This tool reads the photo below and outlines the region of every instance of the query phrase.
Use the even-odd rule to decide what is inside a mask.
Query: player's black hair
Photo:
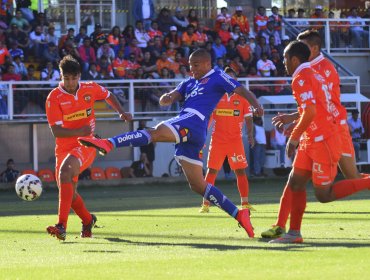
[[[195,50],[192,54],[191,52],[191,56],[193,57],[200,58],[204,58],[203,59],[211,61],[211,56],[209,52],[205,49],[201,49],[203,48]]]
[[[60,70],[63,75],[69,74],[72,75],[77,75],[81,73],[81,67],[78,61],[70,55],[67,55],[60,61],[59,66]]]
[[[306,31],[299,33],[298,37],[297,35],[297,40],[305,40],[308,44],[310,46],[319,46],[317,47],[321,48],[322,41],[320,35],[318,31],[314,30],[306,30]]]
[[[287,46],[284,51],[285,54],[290,58],[294,57],[294,56],[298,58],[301,63],[308,62],[309,60],[310,54],[310,50],[308,46],[304,43],[300,41],[291,41]]]

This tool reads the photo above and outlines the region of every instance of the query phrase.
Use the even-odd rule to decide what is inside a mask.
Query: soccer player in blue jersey
[[[189,58],[190,67],[193,77],[182,82],[172,91],[161,96],[159,103],[163,106],[169,106],[175,102],[183,101],[183,107],[179,115],[158,124],[155,128],[126,133],[107,139],[101,139],[85,137],[79,137],[78,141],[85,146],[95,147],[103,156],[114,148],[146,145],[151,142],[175,142],[175,157],[181,166],[192,190],[200,194],[206,199],[222,209],[237,220],[250,237],[254,237],[253,227],[250,221],[250,213],[248,208],[240,210],[218,189],[205,181],[203,175],[203,163],[199,156],[205,142],[209,117],[225,92],[230,94],[234,92],[246,98],[254,108],[257,115],[263,115],[263,110],[253,93],[246,89],[238,82],[222,71],[216,71],[212,69],[210,54],[204,49],[200,49],[193,52]]]

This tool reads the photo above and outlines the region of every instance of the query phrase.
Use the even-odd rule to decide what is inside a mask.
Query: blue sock
[[[113,145],[115,148],[131,146],[137,147],[139,146],[143,146],[149,144],[151,141],[151,137],[149,133],[147,131],[143,130],[137,130],[139,131],[134,131],[125,133],[108,139]]]
[[[215,205],[222,209],[226,212],[231,216],[235,218],[238,212],[238,209],[235,204],[232,203],[219,189],[214,186],[210,184],[208,184],[205,191],[204,198],[211,202]]]

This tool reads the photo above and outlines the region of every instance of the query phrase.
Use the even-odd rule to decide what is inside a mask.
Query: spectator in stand
[[[151,26],[148,31],[148,34],[151,39],[152,39],[157,36],[160,37],[161,40],[163,40],[163,35],[162,30],[161,32],[158,28],[158,22],[156,21],[152,21]]]
[[[119,39],[124,36],[121,33],[121,31],[118,25],[114,26],[108,36],[108,39],[107,39],[110,46],[113,48],[119,44]]]
[[[226,46],[228,42],[232,37],[230,32],[228,31],[226,23],[221,23],[221,27],[219,31],[218,30],[218,35],[221,39],[222,44]]]
[[[350,30],[353,46],[353,47],[357,48],[361,48],[364,47],[368,39],[369,33],[368,31],[364,30],[365,25],[364,22],[358,21],[362,19],[358,15],[358,9],[357,7],[353,7],[352,9],[351,7],[351,14],[348,18],[350,23]]]
[[[140,160],[136,161],[133,162],[130,167],[130,171],[129,174],[131,178],[149,177],[151,176],[150,169],[150,164],[145,153],[144,155],[143,152],[140,156]]]
[[[145,74],[149,74],[156,71],[157,69],[156,62],[154,58],[152,57],[150,52],[149,51],[145,51],[144,54],[144,58],[140,63],[141,67],[143,70]]]
[[[87,73],[83,74],[82,79],[83,80],[89,81],[96,80],[100,80],[104,79],[97,70],[97,66],[96,63],[92,62],[91,64],[90,62],[89,68]]]
[[[310,22],[312,29],[314,29],[318,31],[322,40],[323,45],[324,43],[325,36],[325,32],[324,28],[325,22],[320,20],[316,21]],[[325,18],[322,7],[321,5],[317,5],[315,8],[315,11],[313,15],[311,15],[311,18],[314,19],[321,19]]]
[[[11,183],[15,182],[18,177],[20,176],[20,172],[17,170],[15,168],[13,159],[8,159],[6,164],[7,168],[0,174],[0,182],[5,183]]]
[[[370,102],[368,102],[365,106],[363,110],[362,111],[362,120],[365,132],[364,137],[366,139],[370,139]]]
[[[270,17],[267,23],[266,29],[262,30],[259,35],[259,36],[263,36],[266,40],[266,42],[270,42],[269,41],[270,36],[274,36],[275,40],[275,45],[280,45],[281,43],[281,39],[279,31],[275,30],[274,25],[274,19],[273,21]]]
[[[362,17],[364,19],[370,19],[370,6],[368,6],[365,13]],[[366,23],[365,21],[365,25],[364,30],[368,32],[370,31],[369,29],[370,27],[370,21],[367,21]]]
[[[35,72],[35,66],[32,64],[30,64],[27,68],[27,73],[26,77],[23,78],[24,81],[36,81],[40,80],[39,77],[36,77]],[[24,87],[28,87],[30,88],[34,87],[34,85],[26,84],[25,82]]]
[[[131,71],[130,73],[134,74],[134,71],[142,66],[136,61],[136,57],[135,54],[130,54],[129,59],[124,61],[124,66],[126,71],[130,70]]]
[[[91,45],[91,41],[90,37],[85,37],[83,41],[83,46],[82,44],[79,48],[78,46],[78,51],[81,59],[82,65],[82,74],[86,74],[89,69],[89,65],[92,63],[96,63],[96,57],[95,50]]]
[[[6,73],[8,71],[8,67],[13,64],[12,63],[13,61],[11,56],[10,55],[6,55],[4,58],[4,63],[2,64],[0,64],[0,73]],[[1,47],[0,49],[0,55],[1,53]],[[1,59],[1,55],[0,57]]]
[[[262,77],[272,77],[271,72],[273,72],[273,76],[277,76],[277,71],[276,67],[272,61],[268,59],[268,57],[267,53],[262,53],[261,57],[262,58],[257,61],[257,69],[259,73]]]
[[[182,35],[182,42],[181,47],[183,51],[184,55],[185,58],[189,57],[190,49],[192,45],[192,43],[197,41],[198,39],[198,37],[196,33],[194,33],[194,26],[190,25],[188,25],[185,32]]]
[[[220,36],[215,39],[214,45],[213,43],[212,48],[214,50],[216,59],[219,58],[224,58],[226,55],[227,54],[226,47],[222,44]]]
[[[0,41],[5,42],[9,42],[7,36],[7,34],[5,30],[7,29],[7,24],[6,26],[5,22],[3,26],[0,18]]]
[[[126,47],[125,58],[128,58],[130,54],[134,53],[136,61],[140,62],[143,58],[143,54],[142,49],[137,46],[138,43],[136,38],[133,38],[130,43],[127,47],[127,49]],[[129,55],[126,56],[126,54],[127,54]]]
[[[44,13],[42,12],[38,12],[35,19],[32,23],[33,30],[34,28],[35,30],[36,26],[40,26],[42,31],[42,33],[46,33],[49,25],[48,21],[47,21]]]
[[[32,50],[34,57],[35,55],[35,60],[39,60],[41,57],[43,52],[46,47],[47,43],[45,36],[42,32],[42,29],[40,25],[35,26],[35,30],[31,32],[29,36],[30,40],[30,49]]]
[[[77,47],[78,47],[82,46],[85,38],[89,38],[89,36],[87,34],[87,30],[86,26],[82,25],[79,29],[79,33],[75,36],[74,41],[76,43]]]
[[[281,49],[284,50],[286,46],[290,43],[291,40],[290,40],[289,36],[285,35],[282,37],[282,40]],[[282,58],[283,56],[282,52],[281,54],[280,54]]]
[[[167,56],[165,51],[164,50],[161,54],[160,58],[156,61],[157,72],[160,74],[163,68],[172,69],[174,61],[170,60]]]
[[[13,64],[15,68],[15,73],[20,75],[22,78],[22,79],[27,76],[27,71],[26,67],[22,61],[20,56],[15,56],[13,60]]]
[[[197,42],[199,47],[204,47],[206,43],[207,41],[208,43],[208,37],[206,31],[205,25],[204,22],[200,21],[197,26],[196,31],[196,33],[198,37]]]
[[[158,59],[163,51],[166,51],[164,47],[163,46],[161,39],[159,36],[157,36],[149,41],[149,45],[148,46],[145,50],[146,51],[150,51],[151,55],[156,59]]]
[[[248,40],[248,42],[247,42],[251,49],[254,55],[255,52],[256,46],[256,41],[255,36],[254,34],[250,34]]]
[[[168,48],[170,42],[172,42],[175,44],[175,48],[179,48],[181,45],[181,37],[178,33],[177,31],[177,27],[175,26],[171,26],[170,28],[170,32],[165,36],[164,41],[164,46]]]
[[[57,47],[53,42],[49,42],[46,49],[44,50],[42,58],[42,64],[43,62],[45,66],[48,61],[53,62],[53,65],[58,65],[60,60],[59,51],[58,53]]]
[[[11,17],[14,13],[14,11],[13,4],[14,6],[13,0],[7,0],[9,1],[4,0],[6,1],[1,1],[0,10],[0,19],[2,19],[8,23]],[[18,2],[17,4],[17,9],[19,9]],[[26,0],[28,1],[29,4],[30,2],[30,0]],[[32,16],[32,12],[31,10],[31,14]]]
[[[231,19],[231,25],[233,29],[237,24],[239,26],[242,33],[246,35],[248,35],[250,31],[250,28],[248,19],[242,12],[242,8],[241,6],[237,6],[235,10],[235,12]]]
[[[348,124],[352,138],[354,149],[355,151],[356,161],[360,161],[360,141],[365,131],[361,121],[362,120],[358,118],[359,114],[359,112],[356,108],[356,110],[352,111],[352,117],[348,120]]]
[[[276,45],[278,44],[275,43],[275,36],[271,35],[269,38],[269,43],[268,45],[270,49],[271,56],[270,58],[272,57],[272,53],[275,52],[280,53],[278,54],[283,54],[284,49],[281,48],[281,44]]]
[[[209,52],[211,56],[211,60],[212,66],[214,66],[216,62],[216,53],[214,49],[213,48],[214,43],[213,43],[210,41],[208,41],[205,46],[205,49]],[[221,46],[221,40],[219,39]]]
[[[109,63],[112,63],[115,57],[115,55],[114,51],[111,47],[108,42],[106,42],[100,46],[97,51],[96,57],[98,58],[96,59],[100,59],[102,56],[103,55],[107,57]]]
[[[163,32],[164,36],[166,36],[170,31],[170,27],[175,25],[175,24],[172,17],[170,13],[170,10],[166,8],[162,8],[160,12],[156,21],[158,22],[159,30]]]
[[[149,40],[150,40],[150,36],[148,34],[145,30],[143,24],[143,22],[139,20],[140,21],[136,21],[135,27],[136,27],[134,32],[135,34],[135,38],[136,38],[138,42],[137,46],[141,48],[146,48]]]
[[[124,58],[124,50],[120,50],[118,53],[118,55],[114,60],[112,64],[114,74],[115,78],[119,79],[123,79],[125,76],[125,68],[126,64]]]
[[[271,10],[272,11],[272,15],[270,15],[269,20],[272,20],[274,24],[274,30],[278,32],[280,37],[282,34],[282,22],[283,18],[282,15],[279,14],[279,8],[277,6],[273,6]]]
[[[179,73],[175,75],[175,78],[178,79],[186,79],[190,77],[191,77],[191,76],[188,71],[187,67],[184,65],[180,65],[179,72]]]
[[[18,45],[23,51],[26,59],[28,57],[28,53],[30,42],[28,35],[26,33],[19,30],[17,25],[11,25],[11,29],[7,36],[8,41],[10,45],[14,42],[17,42]],[[0,40],[0,42],[6,42],[1,40]]]
[[[6,73],[3,74],[3,81],[21,81],[21,77],[22,78],[20,74],[15,73],[15,66],[13,64],[9,64],[7,67],[7,69]]]
[[[18,29],[28,33],[31,29],[31,26],[28,21],[24,18],[23,17],[22,12],[19,10],[18,10],[15,15],[10,22],[9,25],[13,25],[13,24],[17,25]]]
[[[108,61],[107,57],[104,54],[98,61],[96,69],[100,75],[102,79],[114,79],[114,75],[112,66]]]
[[[80,64],[82,63],[80,55],[78,51],[77,46],[74,42],[73,39],[70,39],[66,41],[65,46],[60,52],[60,57],[65,57],[63,56],[69,55],[73,56],[76,60],[78,60]]]
[[[188,67],[189,63],[188,65],[188,60],[183,57],[181,53],[182,52],[177,52],[175,56],[175,60],[174,61],[180,65],[184,65]]]
[[[266,29],[268,18],[266,15],[266,11],[265,7],[261,6],[259,6],[256,14],[254,17],[254,29],[256,34],[259,34],[260,31]]]
[[[59,41],[58,38],[55,34],[55,29],[54,25],[50,24],[47,30],[47,32],[45,36],[46,41],[49,43],[53,43],[57,46]]]
[[[212,68],[216,71],[223,71],[223,70],[225,67],[225,63],[223,58],[221,57],[219,58],[217,58],[216,63],[216,65]]]
[[[232,29],[234,31],[232,32],[231,33],[231,37],[236,41],[238,40],[240,36],[243,36],[242,32],[241,34],[240,26],[238,25],[234,25]]]
[[[307,21],[297,21],[296,24],[297,28],[301,31],[303,31],[309,29],[310,25],[311,24]],[[301,8],[298,9],[298,14],[297,18],[302,19],[306,18],[304,14],[305,14],[305,10]]]
[[[266,44],[266,38],[262,36],[260,36],[258,42],[255,49],[255,57],[257,61],[261,59],[262,53],[266,53],[268,58],[271,57],[271,51],[269,45]]]
[[[340,22],[339,23],[339,33],[340,37],[344,42],[346,48],[350,46],[350,23],[347,21],[342,21]],[[347,18],[346,14],[342,12],[340,14],[340,18],[343,19]]]
[[[59,71],[55,69],[52,63],[53,62],[47,62],[46,66],[41,72],[41,80],[44,81],[59,81],[60,79],[60,75]],[[55,86],[55,84],[50,84],[53,86]]]
[[[165,50],[168,58],[172,60],[175,60],[176,55],[177,51],[175,48],[175,44],[172,42],[170,42],[168,46],[167,50]]]
[[[107,34],[102,31],[102,27],[100,23],[96,23],[98,24],[95,24],[95,28],[93,34],[92,32],[90,36],[92,44],[92,45],[94,48],[96,50],[107,41]]]
[[[237,55],[233,57],[229,64],[229,67],[232,68],[238,77],[245,77],[247,74],[247,69],[243,64],[240,56],[238,55]]]
[[[28,22],[31,22],[35,20],[34,14],[31,8],[30,9],[31,4],[31,0],[18,0],[14,2],[16,2],[17,10],[20,10],[25,18]],[[12,6],[14,1],[7,1],[10,2]],[[10,6],[7,8],[11,8]]]
[[[221,9],[221,13],[217,15],[216,19],[215,30],[216,32],[220,30],[221,26],[221,23],[226,23],[228,30],[231,26],[231,16],[232,15],[228,14],[228,9],[226,7],[222,7]]]
[[[18,56],[22,59],[20,60],[24,60],[24,53],[22,49],[20,48],[18,48],[18,44],[17,41],[14,41],[11,45],[11,49],[9,49],[9,53],[12,57],[13,59],[13,61],[15,56]]]
[[[117,57],[119,49],[120,50],[123,50],[126,57],[126,50],[127,44],[126,40],[123,36],[119,38],[119,44],[114,46],[113,49],[115,53],[115,57],[116,55]]]
[[[157,86],[157,90],[153,91],[150,95],[150,101],[156,106],[158,106],[160,97],[162,96],[165,91],[166,93],[169,87],[173,86],[170,82],[166,82],[162,81],[164,82],[159,82]],[[160,75],[160,79],[172,79],[174,76],[172,72],[169,68],[165,67],[159,71]],[[172,106],[165,106],[159,105],[160,110],[163,111],[168,111],[170,110]]]
[[[336,48],[338,48],[340,44],[340,40],[339,27],[338,29],[339,22],[335,22],[331,21],[329,23],[330,37],[331,47]],[[329,10],[328,17],[329,19],[333,19],[334,17],[334,12],[330,11]]]
[[[292,8],[288,10],[288,16],[286,18],[290,19],[294,19],[295,18],[296,10],[293,8]],[[295,25],[295,23],[293,22],[289,22],[293,25]]]
[[[131,25],[127,25],[124,29],[122,33],[123,37],[125,38],[128,43],[129,43],[134,39],[136,39],[134,29],[135,28]]]
[[[284,75],[285,71],[285,67],[280,55],[278,52],[274,51],[271,55],[272,55],[271,60],[275,66],[277,70],[277,76],[281,77],[282,76],[286,76]]]
[[[135,21],[139,20],[143,22],[144,28],[147,32],[148,31],[154,18],[155,14],[155,9],[154,5],[153,0],[138,0],[134,1],[133,13]]]
[[[58,47],[60,51],[61,49],[65,48],[65,45],[68,40],[70,40],[74,41],[75,39],[75,37],[74,32],[75,32],[74,28],[70,28],[67,30],[67,34],[61,36],[60,41],[59,39]]]
[[[286,141],[286,137],[284,133],[284,128],[283,126],[279,127],[276,127],[274,126],[270,134],[270,139],[271,147],[276,150],[279,150],[280,152],[280,165],[281,167],[285,167],[285,157]]]
[[[177,7],[175,11],[175,15],[172,18],[173,21],[175,26],[176,26],[178,31],[180,35],[188,29],[189,23],[188,19],[184,16],[182,8],[178,7]]]
[[[236,48],[238,54],[241,58],[241,61],[245,67],[249,67],[250,63],[253,61],[254,57],[252,50],[250,46],[251,45],[246,44],[246,37],[242,36],[241,36],[238,41]]]
[[[197,13],[197,10],[193,9],[190,9],[188,13],[187,19],[189,23],[190,24],[192,25],[197,29],[199,21]]]
[[[263,170],[265,161],[266,145],[266,134],[265,130],[263,126],[263,121],[261,117],[255,117],[253,118],[254,126],[254,139],[255,144],[252,150],[253,158],[253,169],[252,173],[255,177],[259,177],[266,176]]]
[[[228,43],[226,47],[227,54],[226,55],[226,59],[230,59],[229,60],[233,58],[234,56],[238,55],[238,53],[235,41],[234,39],[229,39]]]

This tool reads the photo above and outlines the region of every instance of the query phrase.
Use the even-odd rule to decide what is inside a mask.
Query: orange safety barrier
[[[115,167],[107,167],[105,170],[105,174],[107,179],[121,179],[122,177],[119,169]]]
[[[44,182],[54,182],[55,180],[54,172],[52,170],[48,169],[40,169],[37,174],[40,179]]]
[[[105,174],[103,169],[99,167],[92,167],[91,170],[91,179],[94,180],[105,180],[106,178]]]

